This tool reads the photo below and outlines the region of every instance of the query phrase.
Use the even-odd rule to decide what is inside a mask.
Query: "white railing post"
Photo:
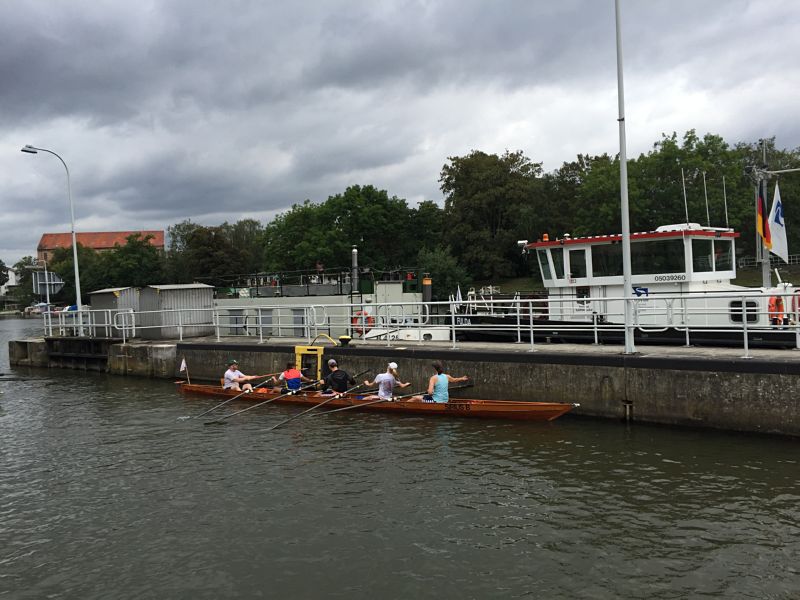
[[[530,298],[528,302],[529,312],[529,324],[530,346],[530,352],[535,352],[534,341],[534,329],[533,304],[534,300]]]
[[[262,344],[264,343],[263,334],[262,311],[262,308],[258,306],[257,311],[257,319],[259,334],[259,343]]]
[[[455,311],[451,310],[450,313],[450,322],[451,320],[450,328],[450,334],[452,342],[452,349],[456,349],[456,318]]]
[[[215,329],[216,341],[219,342],[220,340],[220,311],[215,307],[212,311],[212,321],[214,324]]]
[[[744,296],[742,296],[741,299],[742,321],[743,325],[744,349],[745,355],[741,358],[751,358],[749,351],[748,328],[748,321],[747,308],[746,301]]]
[[[688,347],[690,346],[690,330],[689,326],[688,303],[688,298],[684,298],[682,301],[683,307],[683,316],[685,331],[685,346]]]
[[[521,336],[521,319],[520,300],[518,295],[515,299],[516,314],[517,330],[517,339],[516,343],[520,344],[522,343]]]
[[[599,345],[599,340],[597,322],[597,312],[593,310],[592,315],[593,327],[594,345]]]

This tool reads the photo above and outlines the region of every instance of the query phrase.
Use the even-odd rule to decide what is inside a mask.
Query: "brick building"
[[[164,232],[159,230],[141,230],[139,231],[95,232],[86,232],[76,233],[78,244],[99,252],[113,250],[116,245],[124,246],[127,242],[127,238],[132,235],[139,234],[144,238],[149,235],[153,237],[148,242],[163,252],[165,240]],[[37,260],[49,261],[55,248],[69,248],[72,244],[71,233],[43,233],[37,248]]]

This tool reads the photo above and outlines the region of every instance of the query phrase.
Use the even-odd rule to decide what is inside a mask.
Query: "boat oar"
[[[245,390],[235,396],[224,401],[209,409],[204,412],[194,416],[182,416],[177,418],[177,420],[181,421],[204,416],[209,413],[221,407],[245,394],[249,392],[249,390]],[[266,384],[270,380],[266,380],[252,387],[253,391],[254,390]],[[264,375],[258,377],[272,377],[278,373]]]
[[[285,397],[296,394],[312,387],[318,384],[318,380],[307,385],[280,395],[274,398],[272,398],[246,408],[223,416],[218,419],[204,423],[205,425],[214,424],[220,424],[224,422],[224,420],[234,416],[270,403]]]
[[[334,413],[363,407],[385,402],[390,402],[405,398],[421,395],[426,392],[419,392],[416,393],[393,397],[388,399],[379,399],[368,402],[339,408],[319,413],[313,416],[319,416],[328,415]]]
[[[305,410],[286,419],[267,429],[267,431],[271,431],[281,426],[318,408],[325,405],[330,402],[343,396],[364,385],[365,384],[361,383],[342,392],[334,393],[331,397],[327,398],[323,401]],[[354,376],[354,380],[365,374],[366,370]]]

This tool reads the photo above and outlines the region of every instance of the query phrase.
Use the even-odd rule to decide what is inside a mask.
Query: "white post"
[[[624,354],[632,354],[636,352],[634,342],[633,330],[631,324],[631,306],[632,280],[629,211],[628,200],[627,167],[624,96],[622,45],[620,7],[620,0],[615,1],[618,91],[620,156],[621,213],[623,268],[623,283],[625,342]]]

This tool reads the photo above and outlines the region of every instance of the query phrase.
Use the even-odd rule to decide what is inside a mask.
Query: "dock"
[[[639,346],[636,354],[624,355],[620,346],[581,344],[539,344],[533,352],[528,344],[461,342],[456,350],[447,342],[377,342],[356,340],[347,346],[320,343],[325,358],[335,358],[342,368],[352,373],[368,371],[370,377],[385,370],[388,361],[398,362],[401,380],[413,382],[413,390],[423,390],[430,376],[432,360],[442,360],[447,372],[455,376],[469,375],[475,386],[453,394],[477,398],[581,403],[573,414],[591,417],[745,432],[800,436],[800,355],[797,350],[751,349],[749,359],[742,356],[742,348]],[[119,375],[172,379],[185,379],[179,365],[185,358],[193,382],[219,381],[231,357],[236,358],[246,374],[278,372],[295,356],[295,347],[309,344],[306,338],[287,338],[259,343],[238,337],[217,339],[213,337],[185,340],[133,341],[126,343],[114,339],[40,338],[9,342],[9,360],[13,367],[68,368],[101,371]]]

